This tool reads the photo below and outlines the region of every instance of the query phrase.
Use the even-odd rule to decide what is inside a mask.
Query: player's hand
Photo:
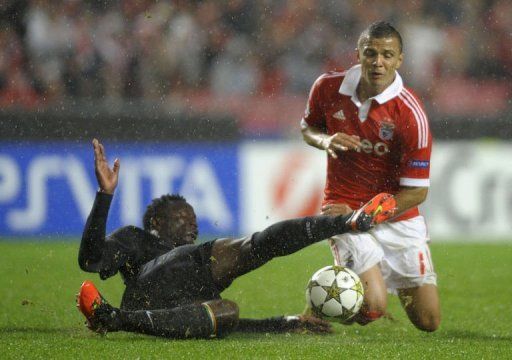
[[[359,136],[354,135],[350,135],[343,133],[339,132],[321,141],[321,145],[324,150],[328,153],[328,155],[334,158],[338,158],[337,152],[339,151],[344,152],[349,150],[353,150],[358,151],[362,145]]]
[[[95,172],[97,180],[99,186],[101,191],[108,194],[113,194],[118,183],[118,178],[120,166],[120,162],[119,159],[115,159],[113,166],[113,169],[109,168],[104,148],[102,144],[95,138],[92,142],[94,150]]]
[[[321,207],[321,214],[324,215],[336,216],[340,215],[344,215],[348,214],[354,210],[351,207],[346,204],[342,203],[336,203],[332,204],[327,204]]]
[[[316,317],[309,315],[301,315],[297,316],[289,317],[288,323],[290,327],[289,330],[290,332],[299,333],[306,333],[323,334],[332,333],[332,328],[330,323],[326,321]]]

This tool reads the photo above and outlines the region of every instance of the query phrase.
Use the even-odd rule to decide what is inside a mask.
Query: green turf
[[[197,340],[175,341],[140,335],[113,332],[101,338],[84,327],[81,315],[75,308],[74,295],[83,279],[89,278],[96,281],[104,295],[113,303],[119,303],[122,286],[120,278],[116,277],[106,282],[99,282],[97,275],[81,273],[76,263],[77,243],[5,243],[0,243],[0,359],[40,358],[44,359],[63,358],[124,358],[130,359],[143,358],[255,358],[362,358],[379,359],[442,358],[481,359],[512,358],[512,313],[510,305],[512,298],[512,245],[436,244],[431,248],[438,273],[443,311],[443,322],[439,331],[429,334],[415,330],[405,317],[396,298],[391,298],[389,310],[395,319],[379,321],[366,327],[354,326],[348,327],[336,326],[334,334],[323,336],[289,334],[277,335],[262,334],[252,335],[234,334],[223,340]],[[223,296],[238,302],[243,317],[265,317],[283,313],[292,314],[302,311],[304,304],[304,288],[308,278],[315,270],[331,262],[329,250],[325,244],[320,244],[286,258],[277,259],[260,269],[236,281]]]

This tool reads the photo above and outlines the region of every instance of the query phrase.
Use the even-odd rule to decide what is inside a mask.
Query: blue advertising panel
[[[121,161],[120,179],[111,209],[107,226],[108,231],[127,224],[141,225],[141,220],[147,205],[152,199],[167,193],[180,193],[194,206],[198,220],[200,234],[216,236],[237,234],[239,230],[239,202],[238,149],[236,144],[219,144],[191,143],[176,144],[144,143],[124,144],[110,143],[105,145],[110,165],[116,157]],[[83,143],[0,143],[0,236],[80,236],[93,202],[97,187],[94,171],[92,145]]]

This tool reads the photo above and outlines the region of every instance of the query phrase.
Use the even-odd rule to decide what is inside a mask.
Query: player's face
[[[192,207],[186,203],[177,203],[170,206],[169,211],[169,215],[163,223],[162,229],[160,231],[160,237],[164,239],[168,239],[171,243],[177,246],[194,243],[198,235],[198,230],[196,216]]]
[[[358,59],[361,65],[362,73],[361,85],[369,96],[373,96],[377,95],[386,89],[395,79],[395,71],[401,66],[403,59],[403,55],[400,50],[399,40],[395,37],[388,37],[384,38],[367,38],[360,42],[357,52]]]

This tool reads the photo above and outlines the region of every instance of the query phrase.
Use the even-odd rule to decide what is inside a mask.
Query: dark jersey
[[[126,287],[120,308],[132,310],[168,308],[219,298],[222,290],[217,287],[212,278],[210,266],[211,249],[214,242],[209,242],[197,245],[184,245],[175,248],[161,242],[159,238],[140,228],[133,226],[129,226],[118,229],[109,236],[105,237],[106,223],[112,196],[107,194],[98,193],[85,227],[80,248],[79,261],[82,268],[92,272],[98,272],[101,278],[105,279],[114,275],[118,272],[122,275]]]

